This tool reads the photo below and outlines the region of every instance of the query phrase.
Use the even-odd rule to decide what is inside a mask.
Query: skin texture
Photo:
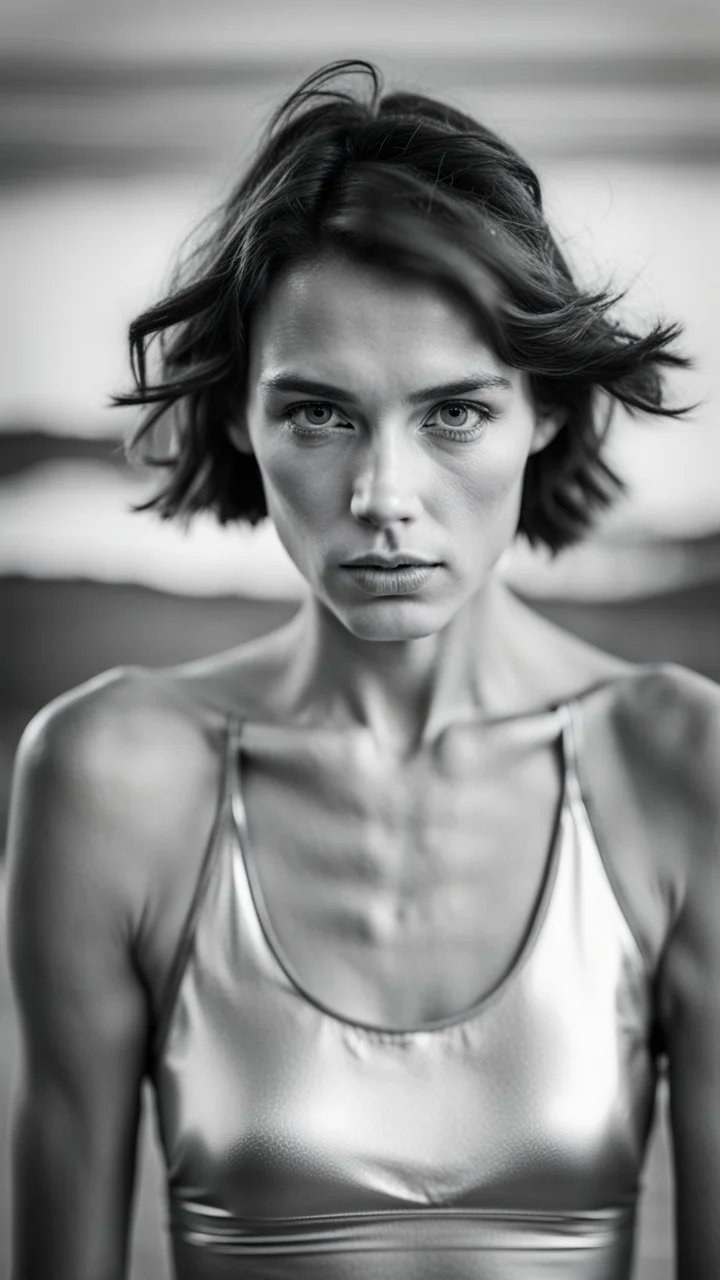
[[[283,948],[318,996],[351,1016],[377,1023],[414,1024],[453,1013],[475,999],[512,965],[537,896],[559,801],[560,769],[550,709],[570,697],[581,699],[583,780],[599,842],[634,932],[657,979],[658,1010],[669,1059],[677,1182],[678,1275],[684,1280],[713,1280],[720,1271],[716,1202],[720,1178],[720,1108],[716,1105],[720,1033],[720,889],[718,771],[720,756],[720,697],[710,683],[677,668],[635,670],[540,621],[496,582],[492,568],[514,534],[526,458],[563,424],[535,413],[522,375],[499,365],[465,314],[439,292],[326,259],[278,279],[252,331],[247,418],[232,431],[240,455],[252,448],[261,467],[270,511],[284,544],[308,582],[308,597],[291,624],[262,641],[171,672],[112,672],[57,701],[31,723],[18,755],[10,827],[10,959],[21,1018],[23,1057],[18,1065],[14,1129],[14,1280],[117,1280],[125,1274],[140,1093],[148,1039],[215,815],[226,715],[242,715],[248,726],[245,796],[256,864]],[[441,564],[429,583],[412,595],[369,597],[341,568],[349,556],[397,550],[419,552]],[[503,379],[508,385],[412,400],[422,389],[471,377]],[[289,374],[342,387],[342,397],[269,388],[270,380]],[[467,418],[445,401],[473,402]],[[472,439],[449,438],[470,421]]]
[[[437,732],[450,701],[455,715],[466,703],[474,677],[462,656],[484,610],[491,569],[512,538],[517,524],[524,468],[529,454],[547,444],[561,424],[557,417],[536,415],[522,374],[501,364],[481,340],[471,318],[435,289],[362,269],[341,259],[328,259],[293,270],[276,282],[257,317],[250,345],[248,415],[233,433],[239,450],[253,450],[262,471],[268,508],[283,545],[311,587],[296,682],[312,700],[327,701],[329,685],[351,691],[353,717],[369,725],[379,745]],[[368,597],[341,566],[359,554],[410,551],[441,564],[427,588],[408,596]],[[338,387],[341,395],[315,402],[297,390],[298,378]],[[481,384],[450,401],[438,392],[419,393],[464,381]],[[294,384],[282,391],[273,386],[279,378]]]

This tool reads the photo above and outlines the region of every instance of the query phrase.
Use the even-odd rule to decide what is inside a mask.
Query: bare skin
[[[256,452],[277,531],[309,584],[308,600],[291,624],[260,642],[178,670],[116,672],[58,701],[31,725],[20,753],[11,813],[11,965],[21,1008],[24,1051],[16,1098],[13,1280],[117,1280],[125,1274],[140,1093],[150,1033],[215,815],[227,717],[245,720],[244,785],[254,859],[281,943],[314,994],[347,1016],[381,1025],[414,1025],[459,1012],[497,982],[519,951],[537,896],[557,817],[562,775],[553,707],[577,698],[583,727],[583,778],[600,846],[614,875],[631,926],[657,979],[658,1010],[669,1055],[677,1183],[678,1276],[706,1280],[720,1272],[714,1193],[720,1184],[720,1126],[716,1079],[720,1032],[720,890],[718,768],[720,757],[720,695],[709,682],[676,668],[638,671],[542,622],[495,581],[493,567],[515,528],[525,460],[562,425],[535,414],[520,374],[500,368],[465,318],[438,294],[328,263],[294,272],[270,296],[254,335],[247,420],[235,432],[238,449]],[[427,587],[402,595],[366,594],[341,566],[353,554],[415,550],[439,563]],[[472,441],[441,436],[443,423],[457,431],[456,394],[410,404],[417,389],[466,380],[476,371],[497,385],[462,398],[479,405]],[[341,402],[305,398],[269,384],[292,368],[349,392]],[[321,434],[296,438],[288,425],[288,408],[305,430]]]

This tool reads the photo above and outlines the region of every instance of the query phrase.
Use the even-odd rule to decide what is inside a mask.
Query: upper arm
[[[677,1273],[683,1280],[712,1280],[720,1274],[720,1218],[717,1207],[720,1200],[720,697],[714,686],[695,687],[691,680],[691,704],[676,723],[682,730],[677,744],[682,780],[678,804],[685,818],[683,892],[658,971],[658,1010],[668,1057],[671,1129],[674,1161]]]
[[[123,786],[116,786],[112,775],[119,745],[90,699],[41,717],[28,728],[19,751],[11,801],[8,903],[9,957],[20,1032],[20,1055],[15,1074],[13,1134],[13,1276],[20,1280],[116,1280],[124,1274],[147,1029],[147,1013],[143,987],[133,963],[132,937],[143,894],[122,813]]]
[[[611,861],[628,919],[655,980],[655,1015],[667,1055],[674,1168],[677,1274],[680,1280],[713,1280],[720,1275],[720,1219],[716,1211],[720,1193],[720,690],[708,680],[676,666],[640,670],[627,680],[598,693],[584,717],[583,773],[594,822],[606,860]]]

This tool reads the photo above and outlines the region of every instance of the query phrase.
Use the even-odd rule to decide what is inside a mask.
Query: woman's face
[[[438,632],[483,584],[516,530],[527,455],[546,444],[554,429],[548,420],[537,420],[523,375],[501,364],[480,338],[470,316],[438,288],[330,257],[291,269],[277,279],[255,319],[250,340],[247,427],[232,432],[239,448],[252,448],[262,474],[268,509],[283,545],[319,600],[356,636],[376,640],[412,639]],[[417,558],[427,567],[397,568]],[[352,565],[359,556],[372,563]]]

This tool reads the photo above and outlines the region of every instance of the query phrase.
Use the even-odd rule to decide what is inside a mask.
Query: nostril
[[[420,504],[416,494],[399,485],[389,484],[386,480],[379,482],[361,482],[356,486],[351,499],[351,513],[356,519],[380,525],[410,520],[416,517],[419,512]]]

